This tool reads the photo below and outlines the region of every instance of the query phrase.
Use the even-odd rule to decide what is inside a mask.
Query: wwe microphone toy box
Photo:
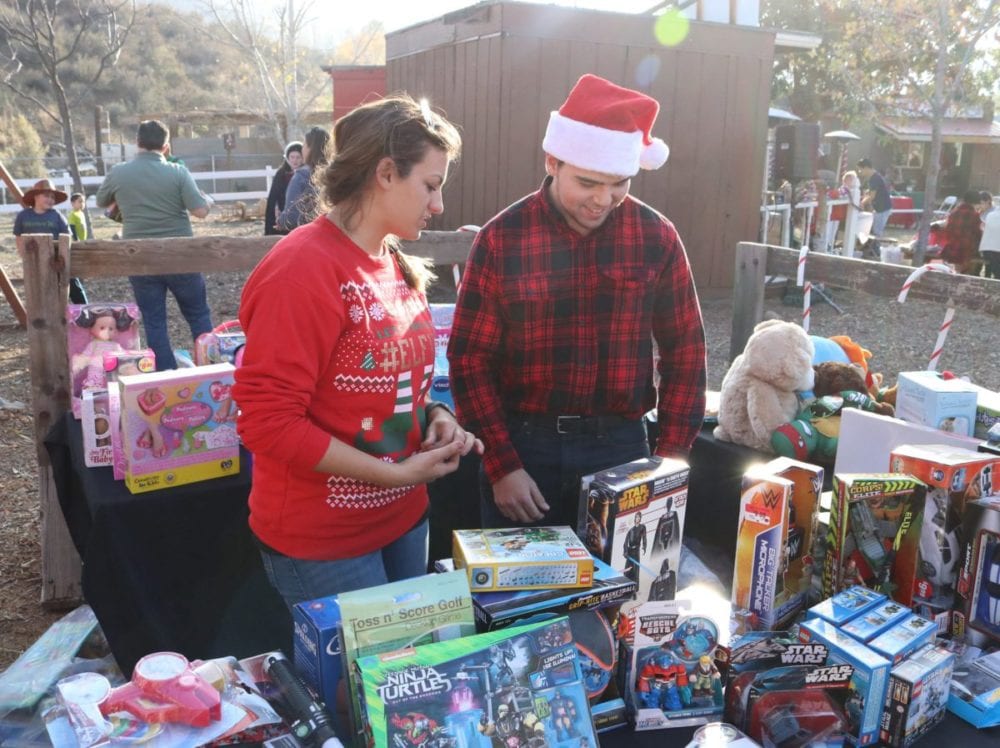
[[[235,368],[228,363],[208,366],[119,377],[121,395],[122,443],[126,459],[125,484],[131,493],[140,493],[240,473],[239,441],[235,427],[237,408],[230,395]]]
[[[689,467],[684,461],[649,457],[583,477],[581,488],[581,536],[594,556],[608,563],[638,585],[637,600],[668,599],[670,589],[662,581],[678,571],[688,492]]]
[[[474,592],[544,588],[589,588],[593,582],[593,557],[576,535],[568,526],[518,528],[453,531],[453,561],[456,569],[464,569],[468,576],[470,589]]]
[[[594,748],[599,745],[591,719],[585,687],[566,618],[559,618],[390,653],[363,657],[357,661],[355,674],[362,686],[369,742],[377,748],[404,746],[464,746],[471,748],[546,746],[566,748]]]

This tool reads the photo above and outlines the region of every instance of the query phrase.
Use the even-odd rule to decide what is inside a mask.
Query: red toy
[[[221,718],[221,694],[203,678],[193,671],[187,659],[180,654],[169,652],[160,652],[144,656],[135,666],[131,682],[112,690],[109,696],[101,705],[102,714],[108,715],[118,711],[126,711],[147,723],[178,722],[197,727],[204,727]]]

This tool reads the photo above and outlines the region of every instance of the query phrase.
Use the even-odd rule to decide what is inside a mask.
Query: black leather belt
[[[522,422],[535,429],[563,435],[590,434],[599,434],[629,424],[640,423],[642,419],[626,417],[619,415],[592,415],[516,414],[515,420]]]

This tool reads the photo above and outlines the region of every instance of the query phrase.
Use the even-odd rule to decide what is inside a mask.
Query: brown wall
[[[661,170],[641,173],[633,182],[632,193],[673,219],[685,241],[697,281],[703,287],[731,286],[736,242],[757,237],[774,36],[760,29],[693,22],[687,40],[673,49],[661,47],[652,36],[652,17],[502,2],[459,12],[387,35],[387,88],[429,98],[463,129],[464,153],[445,190],[446,212],[435,228],[484,223],[500,209],[538,186],[544,174],[541,141],[550,111],[559,107],[578,76],[589,71],[629,87],[642,88],[662,104],[654,132],[671,146],[671,158]],[[638,85],[635,70],[647,58],[660,67],[650,86]]]
[[[1000,145],[984,144],[975,144],[971,160],[971,170],[969,182],[969,189],[985,189],[995,195],[1000,193]]]

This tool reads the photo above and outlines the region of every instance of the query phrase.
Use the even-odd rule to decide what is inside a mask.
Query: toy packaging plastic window
[[[139,325],[141,315],[136,304],[127,303],[67,304],[66,316],[67,328],[67,346],[70,368],[72,412],[79,420],[82,410],[82,394],[85,389],[105,389],[107,385],[104,364],[104,353],[140,348]]]

